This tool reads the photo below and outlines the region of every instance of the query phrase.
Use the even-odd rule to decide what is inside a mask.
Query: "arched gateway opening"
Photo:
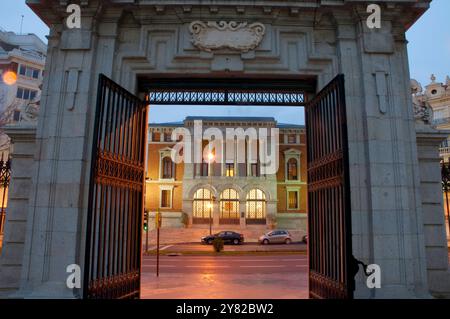
[[[317,94],[314,80],[193,79],[140,79],[140,91],[146,93],[146,100],[141,100],[103,75],[99,75],[98,90],[89,197],[85,268],[84,298],[138,298],[140,294],[141,233],[144,205],[145,159],[148,113],[148,105],[166,104],[267,105],[304,106],[306,111],[308,178],[309,291],[312,298],[352,298],[354,288],[354,271],[351,244],[351,234],[348,147],[344,87],[344,75],[339,75]],[[232,201],[234,218],[238,211],[238,194],[227,189],[221,196],[221,218],[230,213],[230,207],[224,205]],[[260,209],[251,209],[251,219],[263,218],[257,214],[265,214],[265,196],[255,196],[250,206],[260,205]]]
[[[268,105],[305,106],[308,149],[299,153],[287,146],[282,153],[286,158],[302,159],[301,163],[283,166],[283,185],[298,183],[300,171],[308,164],[309,254],[309,285],[311,297],[352,298],[354,256],[366,264],[380,266],[382,287],[374,290],[360,271],[356,276],[355,298],[415,298],[448,295],[450,284],[448,273],[448,251],[443,229],[442,203],[441,188],[438,160],[429,154],[440,137],[429,130],[429,118],[419,104],[412,107],[408,63],[406,32],[429,7],[430,0],[405,1],[391,0],[378,1],[383,11],[381,29],[368,27],[369,12],[364,1],[122,1],[81,1],[81,29],[67,27],[67,1],[30,0],[26,2],[51,29],[38,127],[9,127],[7,133],[15,144],[4,239],[0,261],[0,295],[29,298],[114,298],[139,297],[144,175],[145,134],[147,105],[167,104]],[[67,267],[76,265],[83,274],[83,289],[67,287]],[[246,195],[257,183],[238,188],[240,225],[245,227]],[[158,172],[165,181],[177,176],[162,148],[156,159],[166,167]],[[298,188],[289,185],[282,196],[294,211],[298,203]],[[220,222],[220,195],[227,185],[213,190],[213,220]],[[169,206],[178,189],[160,188],[162,206]],[[266,215],[276,208],[271,190],[266,193]],[[234,204],[225,199],[223,221],[234,221],[228,213]],[[241,168],[228,165],[228,178]],[[203,176],[209,173],[208,165],[201,165]],[[251,172],[258,172],[258,163],[252,163]],[[332,80],[338,74],[345,74],[345,100],[342,75]],[[192,212],[193,190],[187,208]],[[349,188],[351,192],[351,230]],[[152,92],[147,102],[142,98]]]

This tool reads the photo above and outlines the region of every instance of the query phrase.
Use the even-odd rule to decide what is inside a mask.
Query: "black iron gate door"
[[[347,131],[344,81],[344,75],[339,75],[326,86],[305,108],[306,115],[308,158],[308,202],[309,284],[310,298],[326,298],[337,299],[353,297],[354,278],[351,274],[351,219]]]
[[[144,172],[147,120],[147,104],[102,74],[99,77],[92,159],[88,213],[86,245],[86,256],[83,293],[85,298],[105,299],[118,298],[140,298],[141,231],[143,214]]]

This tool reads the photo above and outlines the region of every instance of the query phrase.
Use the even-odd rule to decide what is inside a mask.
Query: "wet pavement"
[[[148,299],[225,299],[229,298],[244,299],[298,299],[307,298],[308,294],[307,283],[308,268],[307,263],[307,256],[302,254],[294,255],[246,256],[161,256],[160,263],[160,276],[156,278],[156,256],[145,256],[142,265],[141,298]]]

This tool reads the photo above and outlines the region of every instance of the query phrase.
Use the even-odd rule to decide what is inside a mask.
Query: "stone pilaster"
[[[446,226],[444,214],[442,192],[442,185],[440,167],[439,147],[440,143],[448,137],[449,132],[433,130],[429,125],[417,125],[417,143],[420,172],[420,179],[423,219],[425,248],[427,263],[428,286],[430,291],[434,296],[450,298],[450,272],[448,258],[448,251],[446,235]]]
[[[36,129],[35,125],[22,125],[6,126],[5,133],[10,137],[12,146],[11,153],[12,164],[8,203],[2,252],[0,259],[0,297],[6,297],[16,293],[20,286],[20,281],[21,271],[24,264],[23,257],[25,244],[28,215],[28,210],[30,199],[33,171],[33,166],[36,147],[35,141]]]

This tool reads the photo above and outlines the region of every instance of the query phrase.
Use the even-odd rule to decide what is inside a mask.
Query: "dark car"
[[[202,243],[211,244],[212,244],[215,238],[220,238],[225,242],[223,243],[228,243],[237,245],[238,244],[242,244],[244,241],[244,236],[241,234],[231,231],[223,231],[212,235],[206,236],[201,239]]]

